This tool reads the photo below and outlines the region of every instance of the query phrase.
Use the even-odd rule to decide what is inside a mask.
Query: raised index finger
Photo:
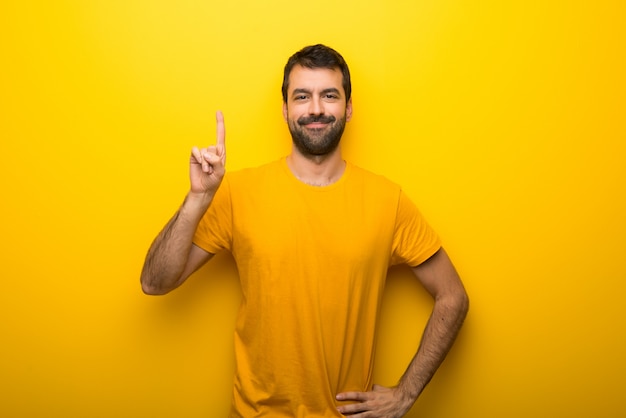
[[[223,151],[225,151],[225,130],[223,113],[220,111],[216,111],[216,126],[217,144],[216,142],[217,147]]]

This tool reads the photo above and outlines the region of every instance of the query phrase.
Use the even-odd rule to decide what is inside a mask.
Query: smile
[[[309,129],[321,129],[329,125],[327,123],[317,122],[311,122],[313,123],[305,124],[304,126]]]

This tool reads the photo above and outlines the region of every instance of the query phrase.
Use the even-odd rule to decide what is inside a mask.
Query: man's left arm
[[[446,252],[442,247],[425,262],[412,269],[424,287],[434,298],[433,310],[424,331],[419,348],[397,386],[391,388],[375,385],[370,392],[345,392],[337,395],[337,400],[346,401],[354,401],[355,403],[338,407],[339,413],[366,418],[398,418],[403,416],[415,402],[440,366],[454,342],[469,309],[469,299],[460,278]]]

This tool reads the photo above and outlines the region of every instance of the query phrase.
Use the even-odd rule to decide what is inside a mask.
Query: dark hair
[[[284,75],[282,87],[282,93],[284,102],[286,103],[289,84],[289,76],[294,66],[299,65],[309,69],[322,68],[333,69],[331,70],[339,69],[342,73],[343,79],[342,83],[346,97],[346,102],[351,98],[351,87],[350,74],[348,66],[344,59],[338,52],[331,48],[321,44],[316,45],[308,46],[293,54],[289,59],[284,69]]]

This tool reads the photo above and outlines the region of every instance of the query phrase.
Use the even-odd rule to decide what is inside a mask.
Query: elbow
[[[144,294],[148,295],[153,296],[165,295],[171,291],[171,289],[165,288],[159,284],[156,280],[147,278],[142,275],[140,282],[141,282],[141,288]]]
[[[463,287],[454,292],[446,295],[438,299],[442,306],[446,308],[450,313],[454,312],[454,316],[458,318],[462,322],[468,314],[470,305],[469,296]]]
[[[454,299],[454,305],[460,319],[464,320],[467,315],[469,311],[470,303],[469,297],[465,289],[461,289],[456,295]]]
[[[145,295],[154,296],[163,295],[167,293],[158,288],[148,285],[142,284],[142,290]]]
[[[460,297],[461,301],[460,302],[462,317],[464,318],[467,314],[469,312],[470,302],[469,297],[466,291],[464,289]]]

